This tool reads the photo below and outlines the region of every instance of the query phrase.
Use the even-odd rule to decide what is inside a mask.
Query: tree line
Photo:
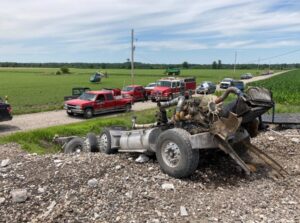
[[[72,68],[79,68],[102,69],[130,69],[131,65],[129,61],[122,63],[63,63],[29,63],[7,62],[0,62],[0,67],[18,67],[51,68],[65,67]],[[180,64],[153,64],[147,63],[135,62],[134,65],[136,69],[164,69],[171,68],[194,69],[233,69],[234,64],[222,64],[221,60],[213,61],[212,64],[195,64],[191,63],[191,64],[186,61]],[[236,64],[236,69],[269,69],[269,65],[270,64]],[[291,64],[284,63],[279,64],[271,64],[270,68],[279,70],[282,69],[287,69],[300,68],[300,63],[289,63]]]

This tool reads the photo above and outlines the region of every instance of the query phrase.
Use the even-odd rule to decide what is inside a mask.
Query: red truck
[[[134,102],[139,101],[146,101],[148,100],[147,93],[143,86],[139,85],[130,85],[123,88],[121,93],[125,96],[131,96]]]
[[[68,115],[78,115],[76,114],[82,115],[86,118],[91,118],[93,115],[117,111],[126,111],[126,112],[130,111],[132,106],[133,100],[130,98],[124,98],[121,96],[114,96],[114,92],[111,90],[102,90],[98,91],[91,91],[85,92],[77,99],[70,100],[65,102],[64,107]]]
[[[177,97],[181,94],[185,95],[187,97],[195,93],[196,86],[196,82],[195,77],[180,78],[170,77],[166,77],[168,78],[164,78],[160,79],[157,83],[157,85],[152,91],[150,97],[153,102],[156,101],[161,101],[172,100],[172,99]]]

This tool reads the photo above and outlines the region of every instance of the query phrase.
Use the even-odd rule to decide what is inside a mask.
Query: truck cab
[[[128,98],[124,98],[121,96],[114,96],[112,90],[102,90],[100,91],[91,91],[85,92],[77,99],[70,100],[65,102],[64,108],[67,112],[68,115],[82,115],[86,118],[90,118],[94,115],[111,112],[118,111],[127,111],[127,112],[131,110],[132,103],[132,99]]]
[[[143,86],[139,85],[130,85],[123,88],[121,93],[125,96],[131,96],[134,102],[139,101],[147,101],[148,99],[146,91]]]
[[[167,77],[169,78],[164,78],[158,81],[157,80],[157,85],[152,91],[150,96],[152,101],[164,101],[171,100],[174,98],[178,97],[179,95],[183,95],[187,97],[195,93],[196,86],[196,82],[194,77],[186,78],[181,78]]]

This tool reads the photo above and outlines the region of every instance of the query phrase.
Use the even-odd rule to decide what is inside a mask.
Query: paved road
[[[21,115],[14,116],[13,121],[3,122],[0,123],[0,135],[6,135],[15,132],[20,131],[24,131],[54,126],[73,123],[85,121],[85,119],[81,117],[69,117],[64,110],[60,110],[56,111],[53,111],[37,113]],[[147,102],[141,102],[135,103],[133,107],[133,111],[138,111],[145,110],[151,108],[155,108],[157,104],[150,101]],[[244,83],[248,83],[269,78],[286,72],[288,71],[283,71],[270,75],[253,77],[252,79],[244,80],[243,79]],[[97,116],[99,118],[104,118],[110,116],[116,116],[121,113],[112,113],[114,114],[109,114]]]
[[[285,73],[291,70],[286,70],[288,71],[284,71],[273,73],[275,74],[266,75],[256,76],[250,79],[242,80],[244,83],[245,84],[257,81],[268,79],[275,76]],[[221,91],[225,89],[222,89],[218,86],[220,85],[217,85],[217,89],[218,91],[222,90]]]
[[[6,135],[15,132],[20,131],[24,131],[60,125],[81,122],[87,120],[81,117],[72,117],[68,116],[64,110],[59,110],[57,111],[53,111],[37,113],[21,115],[17,115],[13,117],[13,120],[6,122],[0,122],[0,135]],[[157,104],[150,101],[147,102],[138,102],[134,104],[132,110],[137,111],[145,110],[151,108],[155,108]],[[102,118],[116,116],[120,114],[120,112],[110,114],[105,114],[97,116],[97,118]]]

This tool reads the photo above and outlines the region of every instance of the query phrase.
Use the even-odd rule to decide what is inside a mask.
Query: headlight
[[[74,107],[77,109],[81,109],[81,107],[82,106],[78,105]]]

